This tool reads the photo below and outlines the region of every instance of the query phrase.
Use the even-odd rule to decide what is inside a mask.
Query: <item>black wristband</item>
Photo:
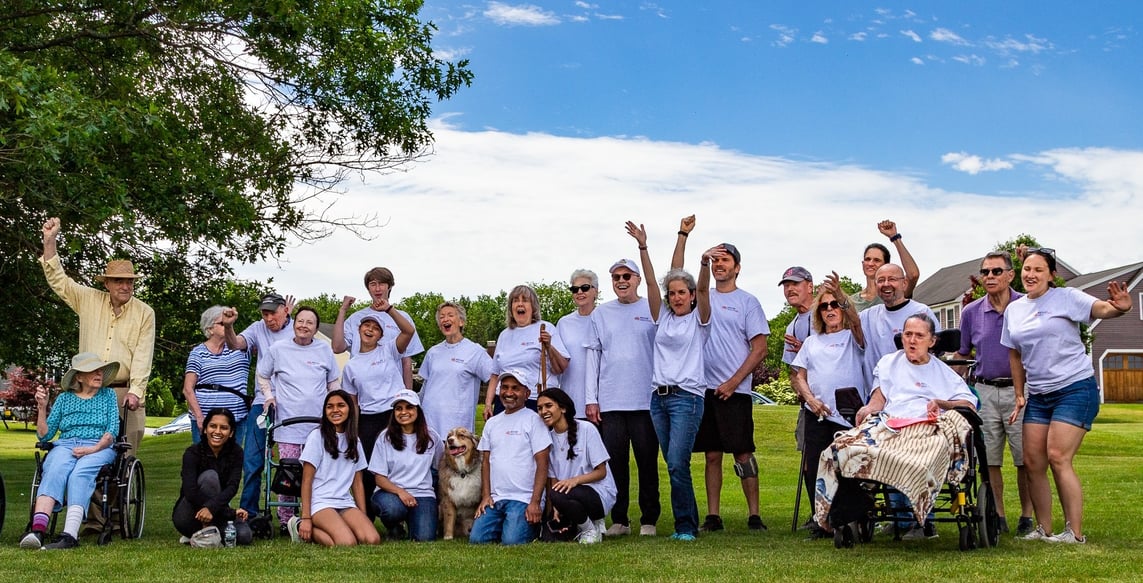
[[[678,230],[678,235],[685,237],[688,237],[689,233],[686,232],[681,230],[679,232]]]
[[[898,233],[889,238],[890,242],[895,242],[901,239],[902,235]]]

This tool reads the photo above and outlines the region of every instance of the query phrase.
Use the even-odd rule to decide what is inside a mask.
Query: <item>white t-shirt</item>
[[[710,323],[700,324],[697,308],[683,316],[677,316],[664,304],[661,308],[661,314],[658,320],[654,348],[653,387],[676,385],[693,394],[703,396],[707,387],[707,378],[704,372],[704,346],[708,341],[711,330]]]
[[[898,350],[894,342],[894,335],[902,332],[905,321],[911,316],[917,313],[924,313],[937,322],[935,315],[928,306],[912,300],[908,300],[900,309],[890,311],[884,304],[878,304],[860,312],[860,320],[866,344],[865,354],[866,366],[872,371],[877,365],[881,358]],[[941,329],[938,322],[936,329],[939,333]]]
[[[793,336],[804,344],[805,340],[810,336],[816,334],[812,324],[811,312],[807,311],[806,313],[800,313],[796,314],[794,319],[788,324],[785,330],[785,335]],[[792,364],[797,353],[791,350],[792,346],[788,343],[784,343],[783,348],[782,362],[788,365]]]
[[[368,470],[374,474],[385,476],[398,487],[402,488],[416,498],[436,497],[432,482],[432,471],[437,468],[443,452],[443,441],[436,432],[430,429],[428,446],[422,455],[417,453],[417,440],[415,434],[402,434],[404,438],[404,449],[399,451],[394,449],[388,438],[388,430],[383,431],[378,438],[373,451],[373,456],[368,465]]]
[[[850,425],[837,412],[835,394],[836,389],[847,387],[856,387],[864,400],[868,400],[869,393],[862,349],[853,337],[850,330],[845,329],[834,333],[818,334],[807,337],[793,361],[792,366],[806,370],[807,382],[812,393],[830,409],[831,414],[826,418],[845,427]]]
[[[1004,325],[1001,335],[1001,345],[1019,350],[1026,372],[1026,391],[1030,394],[1049,393],[1094,375],[1093,365],[1080,336],[1079,324],[1089,324],[1091,320],[1091,308],[1098,299],[1075,288],[1051,288],[1036,300],[1025,296],[1010,303],[1004,313]]]
[[[558,333],[563,345],[569,353],[569,363],[564,372],[560,374],[560,388],[566,392],[572,399],[576,409],[576,418],[586,419],[585,406],[585,385],[587,370],[587,346],[593,333],[590,314],[586,316],[582,315],[576,311],[562,317],[557,324]]]
[[[596,307],[591,315],[592,327],[590,358],[597,359],[596,367],[598,374],[586,374],[586,403],[599,405],[600,411],[649,411],[652,380],[656,326],[652,320],[647,298],[640,298],[634,302],[626,304],[613,300]]]
[[[577,422],[577,443],[574,448],[575,458],[568,460],[568,434],[550,430],[552,444],[548,477],[562,480],[589,473],[602,463],[608,472],[602,480],[585,484],[593,490],[600,497],[605,514],[609,513],[617,497],[617,488],[611,475],[609,467],[606,463],[610,459],[599,433],[595,426],[589,422]]]
[[[521,408],[510,414],[503,412],[492,417],[486,422],[478,447],[478,451],[489,452],[491,494],[493,501],[508,500],[530,503],[534,487],[537,468],[534,456],[552,446],[549,431],[535,412],[525,408]]]
[[[750,341],[757,336],[770,334],[768,322],[757,297],[739,288],[725,294],[711,288],[710,293],[711,316],[709,338],[705,345],[705,356],[706,385],[713,390],[735,374],[750,354]],[[752,392],[752,375],[748,374],[734,392],[748,394]]]
[[[393,342],[380,343],[372,350],[366,353],[355,353],[344,367],[342,388],[357,397],[361,414],[371,414],[382,413],[392,409],[392,398],[397,392],[405,390],[403,375],[402,357]]]
[[[914,418],[927,416],[927,403],[933,399],[950,400],[965,400],[976,406],[978,401],[963,379],[937,358],[932,356],[926,364],[916,365],[909,362],[903,349],[881,359],[874,371],[873,378],[874,388],[880,387],[882,393],[886,400],[883,410],[892,417]]]
[[[541,344],[539,340],[541,323],[546,326],[546,330],[551,336],[551,348],[567,358],[571,356],[561,340],[557,327],[548,322],[542,320],[524,327],[506,328],[499,334],[493,358],[496,375],[510,369],[519,370],[527,374],[533,386],[528,387],[531,391],[530,398],[534,399],[537,395],[536,384],[540,383],[541,373],[540,362]],[[560,380],[558,376],[551,373],[550,362],[547,386],[551,388],[559,387]],[[494,391],[499,395],[499,384]]]
[[[339,455],[337,459],[333,459],[323,446],[321,432],[315,429],[305,438],[300,460],[313,466],[315,470],[311,491],[310,506],[311,515],[327,508],[342,510],[356,506],[351,490],[356,473],[366,468],[366,458],[360,440],[357,444],[357,461],[350,461],[344,453],[348,450],[346,436],[342,433],[337,434]]]
[[[257,368],[258,376],[269,378],[273,395],[276,401],[276,422],[299,417],[321,417],[328,384],[339,377],[340,371],[329,343],[315,339],[306,346],[298,345],[292,338],[273,344],[259,360]],[[275,429],[274,439],[278,442],[294,444],[304,443],[307,435],[317,427],[317,423],[300,423]]]
[[[485,349],[474,342],[465,338],[453,345],[443,341],[429,349],[419,370],[424,380],[420,395],[422,409],[429,427],[445,435],[458,425],[475,433],[476,404],[482,382],[488,380],[492,373],[493,361]]]
[[[247,352],[251,357],[263,355],[273,344],[285,340],[294,339],[293,322],[292,318],[287,317],[286,321],[278,332],[271,332],[263,320],[256,321],[251,324],[239,334],[244,338],[247,344]],[[254,391],[255,397],[251,406],[264,405],[265,397],[256,386]]]
[[[401,331],[393,319],[387,312],[375,310],[370,306],[366,307],[352,314],[345,321],[343,327],[344,341],[349,347],[350,355],[356,355],[360,349],[360,344],[358,340],[359,325],[366,315],[372,314],[378,316],[382,323],[383,335],[378,344],[393,343]],[[424,348],[415,329],[415,321],[405,312],[394,307],[392,309],[401,315],[409,322],[414,325],[414,334],[401,357],[410,357],[424,352]]]

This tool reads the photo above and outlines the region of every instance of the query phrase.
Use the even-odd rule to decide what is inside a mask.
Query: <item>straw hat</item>
[[[143,277],[143,276],[135,273],[132,262],[128,260],[123,260],[109,260],[106,268],[105,273],[95,276],[95,281],[102,282],[107,278],[136,279]]]
[[[75,355],[72,359],[71,367],[62,378],[61,385],[65,390],[73,390],[73,384],[75,380],[75,375],[81,372],[85,373],[98,370],[102,370],[103,374],[103,384],[106,386],[114,378],[120,366],[118,362],[103,362],[93,353],[88,352]]]

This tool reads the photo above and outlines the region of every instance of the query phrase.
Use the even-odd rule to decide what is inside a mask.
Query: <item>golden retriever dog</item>
[[[481,468],[481,453],[477,449],[478,440],[466,427],[456,427],[449,432],[445,440],[447,448],[439,467],[438,499],[440,519],[443,526],[443,540],[452,540],[459,530],[461,536],[467,537],[471,530],[476,509],[480,501],[482,485]]]

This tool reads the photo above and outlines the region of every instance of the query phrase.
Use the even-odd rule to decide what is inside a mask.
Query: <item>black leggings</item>
[[[549,503],[560,514],[559,526],[570,526],[583,524],[589,517],[592,521],[602,519],[605,515],[601,499],[594,489],[586,485],[578,485],[565,494],[549,489]]]
[[[379,413],[363,413],[359,415],[358,426],[359,439],[366,456],[366,461],[371,460],[373,451],[379,434],[388,426],[392,413],[392,409]],[[365,498],[367,502],[367,515],[372,521],[376,516],[374,506],[370,501],[376,488],[374,475],[367,470],[362,473]]]
[[[205,526],[195,516],[199,509],[194,507],[189,501],[180,496],[172,514],[172,520],[177,531],[184,536],[190,537]],[[210,498],[216,497],[221,490],[219,475],[213,470],[207,470],[198,476],[198,485],[201,493]],[[249,545],[252,541],[252,532],[247,522],[235,520],[236,542],[241,545]],[[214,516],[210,525],[218,527],[220,534],[224,534],[224,530],[228,521],[233,519],[233,513],[227,512]]]
[[[845,430],[848,428],[834,422],[824,419],[819,421],[816,415],[802,407],[802,415],[804,430],[804,438],[803,449],[805,464],[802,470],[805,486],[811,505],[814,503],[816,483],[820,454],[832,444],[836,432]]]
[[[600,435],[610,458],[608,464],[617,488],[616,502],[611,511],[612,522],[629,525],[630,483],[630,460],[633,452],[637,467],[638,491],[638,502],[641,512],[640,525],[654,525],[660,516],[661,508],[659,485],[659,444],[651,418],[649,410],[633,411],[610,411],[601,413]]]

